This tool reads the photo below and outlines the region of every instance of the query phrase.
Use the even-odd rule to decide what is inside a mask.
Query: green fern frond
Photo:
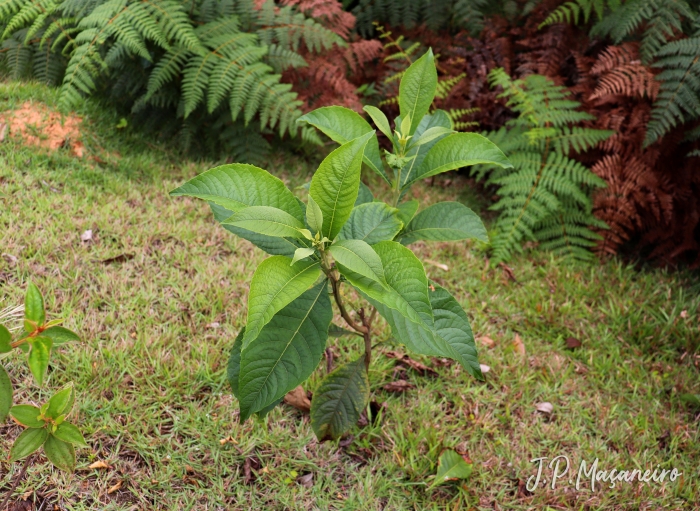
[[[615,12],[621,5],[621,0],[575,0],[566,2],[553,11],[539,26],[540,29],[546,26],[557,23],[572,23],[578,25],[580,21],[588,23],[592,13],[596,14],[598,20],[602,20],[606,11],[610,11]]]
[[[569,99],[569,93],[543,76],[531,75],[523,80],[513,80],[501,69],[496,69],[488,76],[493,86],[502,86],[509,106],[520,115],[508,123],[506,127],[486,135],[506,153],[513,165],[513,169],[497,169],[484,165],[475,167],[472,174],[479,178],[488,176],[487,183],[498,187],[499,200],[490,208],[500,213],[494,225],[492,240],[493,258],[500,263],[522,251],[521,244],[528,240],[541,242],[542,246],[560,254],[582,259],[591,258],[590,248],[597,238],[591,227],[601,228],[600,223],[592,214],[591,190],[605,185],[604,181],[579,162],[569,157],[570,152],[583,152],[611,136],[611,132],[590,129],[575,125],[591,117],[575,110],[580,104]]]

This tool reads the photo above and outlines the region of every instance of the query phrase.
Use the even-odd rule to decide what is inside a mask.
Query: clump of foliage
[[[485,228],[476,214],[459,202],[438,203],[420,211],[418,201],[401,201],[409,187],[422,179],[457,168],[480,163],[510,167],[507,157],[491,142],[479,134],[454,132],[448,115],[440,110],[429,113],[437,85],[437,74],[431,50],[410,66],[401,80],[399,100],[400,112],[393,129],[383,112],[370,106],[364,108],[380,131],[391,141],[393,152],[384,151],[389,172],[382,159],[375,130],[360,114],[342,107],[325,107],[307,114],[299,120],[314,126],[340,145],[323,160],[310,183],[307,203],[302,202],[278,179],[262,169],[246,164],[226,165],[209,170],[170,193],[208,200],[217,218],[226,228],[271,254],[255,271],[249,288],[247,324],[235,340],[228,365],[228,379],[240,405],[241,421],[254,414],[265,415],[316,369],[324,351],[333,316],[331,296],[345,322],[362,340],[363,355],[328,374],[314,393],[311,410],[312,427],[320,440],[339,437],[357,421],[369,398],[368,370],[372,357],[372,329],[377,313],[387,321],[395,338],[416,353],[450,358],[459,362],[473,377],[482,378],[473,336],[466,314],[449,291],[428,280],[422,264],[407,246],[416,240],[445,241],[473,238],[488,240]],[[392,204],[374,200],[371,191],[359,181],[363,162],[393,187]],[[350,286],[370,304],[352,317],[342,287]]]
[[[13,405],[13,387],[11,379],[5,368],[0,365],[0,422],[4,422],[9,414],[16,423],[26,428],[15,440],[9,454],[9,461],[13,462],[30,456],[43,446],[44,453],[52,464],[61,470],[73,472],[76,462],[74,446],[85,447],[85,442],[78,428],[67,420],[75,401],[75,392],[71,383],[57,392],[40,407],[29,404]],[[62,326],[63,319],[56,319],[47,321],[43,298],[39,289],[31,282],[26,290],[23,329],[17,339],[13,339],[13,335],[6,326],[0,325],[0,359],[4,359],[17,350],[26,353],[28,366],[37,384],[42,386],[47,371],[52,351],[55,347],[68,342],[80,340],[77,334]]]
[[[590,227],[604,228],[605,224],[593,216],[590,190],[605,186],[605,182],[579,162],[569,157],[570,152],[579,153],[593,147],[610,136],[613,132],[582,127],[583,122],[596,119],[589,114],[577,110],[580,104],[570,99],[570,93],[563,87],[555,85],[545,77],[531,74],[523,80],[513,80],[500,68],[491,72],[491,85],[503,87],[502,97],[507,98],[509,107],[518,113],[518,117],[507,122],[505,127],[486,135],[507,153],[514,166],[513,170],[490,166],[479,166],[476,174],[482,178],[488,173],[488,184],[497,186],[500,199],[490,208],[501,212],[493,228],[492,246],[494,259],[499,262],[509,259],[514,253],[522,250],[522,242],[538,241],[542,247],[563,255],[584,259],[592,258],[591,248],[599,237]]]
[[[264,152],[267,142],[254,132],[295,135],[302,105],[291,85],[281,80],[282,74],[289,69],[307,66],[306,56],[348,45],[342,37],[290,5],[280,7],[271,1],[238,0],[177,2],[172,0],[11,0],[0,6],[0,25],[4,64],[15,77],[32,77],[48,83],[61,85],[60,105],[73,108],[85,96],[99,91],[158,127],[179,126],[185,145],[192,143],[203,126],[215,127],[219,137],[205,137],[233,149],[245,126],[249,128],[247,150],[239,145],[237,157]],[[305,139],[316,140],[312,131],[307,129]]]

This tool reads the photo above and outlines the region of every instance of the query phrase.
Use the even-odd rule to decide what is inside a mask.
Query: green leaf
[[[12,383],[4,367],[0,366],[0,423],[4,422],[12,406],[13,398],[13,388]]]
[[[376,126],[389,140],[393,139],[392,131],[388,120],[386,116],[382,111],[375,107],[370,105],[367,105],[362,108],[371,118]]]
[[[361,240],[370,245],[383,241],[392,240],[403,229],[403,224],[399,218],[399,210],[393,208],[382,202],[371,202],[357,206],[353,209],[349,218],[338,235],[339,239],[352,239]]]
[[[313,198],[309,194],[308,201],[308,205],[306,211],[306,219],[307,223],[314,233],[318,233],[322,232],[323,226],[323,214],[320,208]]]
[[[304,241],[295,239],[283,238],[268,236],[257,233],[229,225],[221,225],[227,230],[233,234],[249,241],[264,251],[271,255],[284,255],[288,257],[293,256],[297,248],[304,245]],[[233,212],[215,204],[209,203],[215,218],[218,222],[222,222],[232,216]]]
[[[48,436],[47,428],[29,428],[24,430],[16,439],[10,451],[10,457],[9,461],[12,462],[25,458],[40,448],[44,443]]]
[[[407,148],[406,157],[411,158],[402,170],[401,179],[401,186],[405,193],[405,185],[413,179],[415,172],[421,165],[425,157],[433,146],[447,135],[439,135],[438,137],[419,145],[414,145]],[[443,110],[436,110],[431,114],[424,116],[417,128],[414,134],[414,138],[420,138],[426,132],[434,128],[443,128],[450,131],[452,130],[452,122],[447,113]]]
[[[44,451],[46,456],[53,465],[59,469],[68,472],[72,472],[75,470],[76,460],[74,446],[52,435],[49,435],[44,445]]]
[[[62,415],[68,414],[74,402],[74,388],[72,383],[66,386],[51,397],[48,402],[48,407],[45,415],[54,419],[55,419]]]
[[[472,472],[472,465],[467,463],[459,454],[452,450],[445,450],[441,455],[435,481],[431,487],[436,486],[448,481],[469,478]]]
[[[12,344],[12,336],[8,329],[4,325],[0,325],[0,353],[9,353],[12,349],[11,342]]]
[[[441,137],[454,133],[452,129],[440,126],[436,126],[430,128],[418,137],[414,137],[410,142],[410,147],[418,147],[428,143]]]
[[[28,356],[28,364],[33,375],[36,381],[39,386],[43,385],[44,377],[48,368],[51,350],[53,342],[49,337],[35,337],[31,343],[31,349]]]
[[[362,411],[366,407],[369,397],[369,383],[363,355],[357,360],[339,367],[325,377],[314,393],[312,401],[310,414],[312,427],[319,441],[338,438],[356,424]]]
[[[36,285],[31,282],[28,285],[25,297],[25,319],[32,321],[41,327],[45,322],[45,312],[43,296]]]
[[[360,182],[360,188],[359,186],[358,196],[353,206],[357,206],[361,204],[370,203],[374,201],[374,197],[371,191],[364,183]]]
[[[10,415],[20,424],[29,428],[42,428],[46,425],[45,421],[39,419],[40,414],[40,410],[38,407],[30,405],[15,405],[10,410]]]
[[[342,274],[346,268],[354,273],[359,274],[383,285],[384,281],[384,271],[381,260],[372,247],[363,241],[351,239],[349,240],[339,240],[328,249],[338,264]]]
[[[292,265],[298,261],[310,256],[315,253],[315,248],[304,247],[302,248],[298,248],[295,252],[291,264]]]
[[[306,122],[316,127],[334,141],[342,145],[374,131],[369,123],[356,112],[347,108],[338,106],[330,106],[316,109],[299,118],[297,122]],[[377,137],[370,137],[364,152],[363,161],[389,184],[389,180],[385,173],[380,155]]]
[[[330,324],[328,334],[331,337],[340,337],[348,335],[358,335],[357,332],[348,330],[334,324]]]
[[[431,282],[431,287],[435,289],[428,291],[434,319],[434,335],[441,355],[457,361],[475,378],[483,380],[475,341],[468,317],[458,302],[449,292],[435,282]]]
[[[53,346],[57,346],[69,342],[76,341],[80,341],[80,337],[72,331],[64,327],[58,326],[55,326],[48,328],[40,334],[45,337],[51,338],[53,342]]]
[[[189,196],[199,198],[220,206],[234,213],[251,206],[267,206],[283,210],[303,222],[304,217],[293,193],[287,189],[283,182],[265,170],[251,165],[236,163],[213,168],[197,176],[171,192],[171,196]]]
[[[258,418],[258,419],[262,419],[267,416],[270,412],[284,400],[284,396],[271,404],[267,406],[261,410],[256,412],[255,413]]]
[[[53,434],[58,439],[68,443],[82,447],[87,447],[87,445],[82,434],[76,426],[67,422],[61,422]]]
[[[245,326],[237,335],[231,350],[227,367],[227,379],[234,395],[238,400],[239,396],[238,386],[239,382],[240,368],[242,345],[243,338],[245,333]]]
[[[263,326],[269,322],[275,314],[307,290],[317,279],[321,272],[319,262],[300,261],[291,266],[289,258],[282,256],[272,256],[261,263],[256,270],[251,282],[248,300],[248,312],[246,330],[243,340],[243,346],[244,350],[258,335]]]
[[[403,186],[407,187],[419,180],[427,178],[437,174],[467,166],[479,164],[491,164],[500,166],[504,168],[512,168],[512,164],[495,144],[481,135],[474,133],[455,133],[442,139],[431,148],[409,182]]]
[[[362,153],[367,142],[375,134],[371,132],[341,146],[333,151],[325,158],[312,178],[309,194],[319,206],[323,214],[323,235],[333,240],[349,217],[359,192]]]
[[[269,405],[276,402],[287,393],[308,378],[317,366],[324,352],[328,329],[332,319],[333,313],[327,289],[327,282],[323,280],[297,298],[274,316],[270,322],[263,328],[257,338],[242,350],[240,366],[239,384],[241,420],[246,420],[252,413],[262,410]]]
[[[407,202],[402,203],[397,206],[398,210],[399,217],[405,227],[409,224],[415,215],[417,211],[420,203],[416,200],[412,200]]]
[[[424,55],[413,63],[405,72],[401,80],[399,90],[399,102],[400,114],[403,119],[409,117],[411,121],[410,132],[403,135],[412,135],[415,131],[423,117],[429,110],[435,95],[437,84],[437,72],[432,49],[429,49]]]
[[[283,210],[266,206],[251,206],[236,213],[221,223],[225,225],[230,225],[268,236],[277,237],[281,237],[304,238],[300,231],[306,227],[303,222]]]
[[[427,208],[419,213],[408,225],[402,234],[401,243],[408,244],[418,240],[439,241],[454,241],[474,238],[488,243],[488,235],[480,218],[469,208],[458,202],[442,202]]]

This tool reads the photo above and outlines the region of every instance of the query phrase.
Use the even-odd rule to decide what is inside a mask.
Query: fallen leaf
[[[482,373],[485,374],[489,372],[490,372],[490,366],[484,364],[480,364],[480,368]]]
[[[414,388],[416,386],[405,380],[396,380],[388,383],[383,386],[384,390],[391,392],[397,393],[401,393]]]
[[[425,259],[424,261],[429,264],[438,268],[444,271],[449,271],[449,267],[445,264],[434,261],[433,260]]]
[[[354,439],[354,435],[349,435],[348,437],[341,439],[339,443],[339,447],[344,448],[348,446],[352,443]]]
[[[228,444],[226,443],[237,444],[238,444],[238,442],[230,436],[229,436],[225,438],[219,440],[221,446]]]
[[[19,259],[15,256],[7,253],[3,253],[2,256],[8,263],[12,266],[16,265]]]
[[[253,483],[257,477],[255,471],[259,470],[261,466],[260,462],[256,455],[252,455],[245,458],[243,469],[244,477],[244,483],[248,485]]]
[[[89,230],[84,231],[80,236],[81,241],[86,242],[91,241],[93,238],[93,232],[91,229],[87,229]]]
[[[571,349],[575,349],[581,347],[582,345],[581,341],[578,339],[574,337],[568,337],[566,340],[566,344],[567,348]]]
[[[413,369],[418,372],[422,375],[427,375],[436,376],[438,373],[424,364],[415,360],[411,359],[409,356],[396,351],[390,351],[385,353],[388,357],[397,359],[398,362],[403,364]]]
[[[462,479],[466,479],[471,475],[472,469],[472,464],[468,463],[463,457],[453,450],[445,450],[441,455],[439,461],[438,468],[434,483],[431,486],[431,488],[448,481]]]
[[[211,323],[206,325],[206,328],[211,329],[216,329],[220,327],[220,323],[218,322],[213,322]]]
[[[110,494],[111,494],[119,490],[122,486],[122,482],[120,479],[119,481],[108,489],[107,493]]]
[[[543,413],[547,414],[551,414],[553,411],[553,405],[549,402],[541,402],[543,403],[538,403],[536,406],[536,410]]]
[[[134,254],[120,254],[120,255],[100,261],[104,264],[117,263],[121,263],[125,262],[134,258]]]
[[[477,341],[484,346],[488,348],[490,348],[494,347],[496,343],[493,339],[488,336],[481,336],[477,338]]]
[[[680,317],[683,319],[687,319],[688,315],[688,314],[687,310],[682,310],[680,314]]]
[[[294,407],[305,413],[310,411],[311,403],[305,391],[302,386],[297,386],[296,388],[286,394],[284,398],[285,403]]]
[[[111,467],[110,465],[105,462],[100,460],[101,461],[96,461],[89,465],[88,469],[110,469]]]
[[[520,336],[516,332],[512,345],[515,352],[522,356],[526,356],[526,351],[525,346]]]
[[[311,488],[313,485],[313,473],[309,473],[309,474],[302,475],[298,477],[297,476],[296,482],[302,486],[306,488]]]
[[[502,268],[506,277],[516,283],[518,283],[517,279],[515,278],[514,271],[508,266],[501,262],[497,265]]]

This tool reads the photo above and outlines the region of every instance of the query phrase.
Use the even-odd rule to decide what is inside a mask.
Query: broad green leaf
[[[413,63],[405,72],[401,80],[399,90],[399,106],[402,119],[409,117],[411,121],[409,135],[413,135],[424,115],[428,113],[434,98],[438,81],[433,52],[430,48],[424,55]]]
[[[467,372],[481,381],[483,378],[478,357],[477,349],[468,317],[458,302],[450,293],[435,282],[431,282],[431,288],[429,294],[434,320],[434,335],[441,355],[457,361],[465,368]]]
[[[42,336],[51,338],[54,346],[60,345],[69,342],[76,341],[80,341],[80,337],[75,333],[65,327],[57,326],[52,327],[48,328],[41,333]]]
[[[308,201],[308,205],[306,209],[306,219],[307,223],[314,233],[321,232],[323,228],[323,214],[320,208],[313,198],[309,194]]]
[[[379,109],[371,105],[367,105],[362,108],[371,118],[378,129],[390,140],[392,140],[393,136],[391,128],[388,120],[385,114]]]
[[[290,264],[292,265],[298,261],[310,256],[315,253],[315,249],[308,247],[302,247],[304,248],[299,248],[295,251],[294,256]]]
[[[383,241],[392,240],[401,231],[403,224],[399,218],[399,211],[389,206],[383,202],[372,202],[356,206],[352,211],[350,217],[339,234],[339,239],[354,239],[364,241],[370,245]]]
[[[13,398],[13,388],[12,383],[4,367],[0,366],[0,423],[4,422],[12,406]]]
[[[239,382],[242,343],[245,332],[245,326],[237,335],[231,350],[227,367],[227,379],[234,395],[238,400],[239,396],[238,386]]]
[[[221,224],[230,225],[268,236],[278,237],[304,238],[300,231],[306,227],[303,222],[286,212],[276,208],[265,206],[252,206],[235,213],[229,218],[223,221]]]
[[[261,410],[255,412],[256,416],[260,419],[262,419],[266,416],[277,406],[284,400],[284,396],[273,403],[267,406]]]
[[[12,462],[25,458],[40,448],[44,443],[48,436],[47,428],[29,428],[24,430],[16,439],[10,451],[10,457],[9,461]]]
[[[443,134],[423,144],[408,148],[407,155],[415,157],[407,163],[402,172],[401,185],[404,194],[408,188],[407,183],[411,183],[415,176],[416,170],[421,166],[424,159],[434,145],[449,134]],[[414,136],[419,138],[428,131],[435,128],[442,128],[446,130],[453,131],[452,121],[446,111],[437,109],[431,114],[425,116],[416,130]]]
[[[408,225],[402,234],[401,242],[406,245],[418,240],[439,241],[454,241],[474,238],[488,243],[488,235],[480,218],[469,208],[459,202],[442,202],[427,208],[419,213]]]
[[[511,168],[512,164],[495,144],[481,135],[474,133],[455,133],[442,139],[433,146],[427,154],[406,186],[410,186],[413,182],[430,177],[437,174],[467,166],[479,164],[489,164],[498,165],[504,168]]]
[[[410,147],[418,147],[437,139],[438,138],[453,133],[451,129],[439,126],[436,126],[429,129],[422,134],[418,137],[414,137],[410,142]]]
[[[30,405],[15,405],[10,410],[10,415],[20,424],[29,428],[41,428],[46,425],[45,421],[39,419],[40,411],[38,407]]]
[[[49,435],[44,445],[44,451],[46,456],[53,465],[59,469],[68,472],[72,472],[75,470],[76,460],[74,446],[52,435]]]
[[[82,434],[76,426],[67,422],[62,422],[57,428],[53,434],[58,439],[68,443],[82,447],[87,447],[87,445]]]
[[[12,336],[8,329],[4,326],[0,324],[0,353],[9,353],[12,349],[11,345],[12,341]]]
[[[374,201],[374,197],[372,193],[368,187],[364,183],[360,182],[360,185],[357,198],[354,205],[357,206],[366,203],[370,203]]]
[[[384,281],[384,271],[381,260],[372,247],[365,242],[360,240],[350,239],[348,240],[339,240],[328,249],[339,266],[342,274],[346,268],[354,273],[359,274],[383,285]]]
[[[323,235],[333,240],[349,217],[359,192],[362,156],[363,150],[369,138],[374,136],[373,131],[339,147],[329,154],[322,162],[312,179],[309,194],[319,206],[323,214]]]
[[[324,351],[328,330],[333,314],[327,288],[327,282],[323,280],[297,298],[276,314],[255,339],[243,350],[240,365],[239,385],[241,420],[246,420],[252,413],[262,410],[269,405],[276,402],[286,394],[308,378],[318,365]]]
[[[199,198],[218,205],[234,213],[251,206],[268,206],[283,210],[303,222],[301,210],[293,193],[287,189],[283,182],[266,171],[252,165],[235,163],[213,168],[197,176],[171,192],[171,196],[189,196]]]
[[[74,401],[74,388],[72,383],[66,386],[51,397],[48,402],[48,407],[46,413],[47,416],[55,419],[62,415],[69,413],[73,403]]]
[[[312,427],[319,441],[338,438],[356,424],[362,411],[366,407],[369,397],[369,383],[363,355],[357,360],[339,367],[325,377],[314,393],[310,412]]]
[[[472,465],[467,463],[459,454],[452,450],[445,450],[440,457],[439,464],[435,480],[431,488],[448,481],[469,478],[472,472]]]
[[[328,335],[331,337],[340,337],[348,335],[358,335],[357,332],[351,331],[343,328],[332,323],[329,328]]]
[[[243,346],[244,350],[258,335],[263,326],[269,322],[275,314],[307,290],[317,279],[321,272],[319,262],[300,261],[291,266],[289,258],[282,256],[272,256],[261,263],[256,270],[251,282],[248,300],[248,312],[246,330],[243,340]]]
[[[36,285],[33,282],[29,282],[25,296],[25,319],[29,320],[35,323],[39,326],[42,326],[45,322],[45,312],[43,296]]]
[[[299,118],[297,122],[305,122],[316,127],[334,141],[342,145],[374,131],[370,124],[355,111],[339,106],[330,106],[316,109]],[[373,135],[369,140],[365,149],[363,159],[366,164],[388,182],[380,155],[378,141]]]
[[[53,341],[47,337],[35,337],[31,343],[31,349],[28,356],[28,364],[33,375],[36,381],[39,386],[43,385],[43,382],[48,366]]]
[[[420,203],[416,200],[412,200],[407,202],[402,203],[397,206],[398,210],[398,215],[404,226],[408,226],[411,221],[415,215],[417,211]]]
[[[264,235],[229,225],[221,225],[228,231],[252,243],[264,251],[271,255],[283,255],[292,258],[297,248],[304,246],[305,242],[299,239],[274,237]],[[215,218],[218,222],[222,222],[231,216],[233,212],[215,204],[209,203]]]

